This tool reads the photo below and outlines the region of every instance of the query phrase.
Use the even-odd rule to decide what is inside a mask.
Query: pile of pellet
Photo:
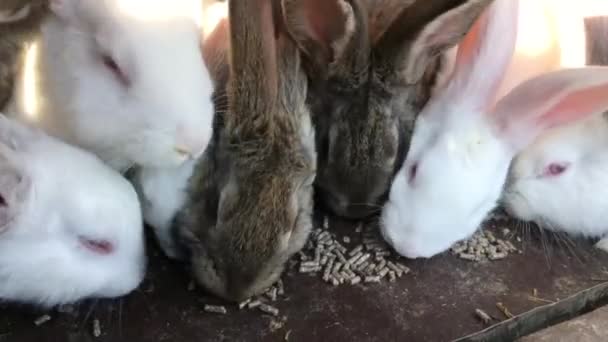
[[[393,282],[411,271],[408,267],[396,261],[399,257],[391,252],[390,248],[381,238],[376,228],[360,224],[351,236],[344,236],[339,239],[335,232],[330,232],[328,219],[324,218],[322,225],[311,232],[309,239],[303,250],[299,252],[291,266],[292,270],[301,273],[318,276],[327,283],[336,286],[343,284],[355,285],[361,283],[378,283],[385,279]],[[275,317],[279,317],[279,309],[269,303],[275,301],[285,293],[282,280],[280,280],[261,295],[246,300],[238,305],[239,309],[257,310]],[[218,306],[205,304],[204,309],[208,313],[227,314],[226,306]],[[359,245],[353,242],[360,241]],[[192,282],[191,287],[195,287]]]
[[[513,253],[521,253],[521,251],[510,241],[505,237],[511,232],[505,228],[502,232],[504,239],[498,238],[489,230],[481,230],[476,233],[468,240],[457,243],[451,248],[452,253],[465,260],[474,261],[498,260],[506,258],[509,255]]]
[[[410,272],[409,268],[396,261],[390,261],[392,253],[387,244],[382,240],[374,226],[364,226],[360,224],[354,231],[361,238],[353,238],[349,236],[338,238],[335,233],[329,231],[328,219],[325,218],[321,227],[314,228],[304,249],[299,254],[299,262],[297,266],[300,273],[320,275],[324,282],[337,286],[343,284],[355,285],[361,283],[377,283],[386,278],[392,282]],[[361,240],[359,244],[354,244],[354,240]]]
[[[279,314],[279,309],[268,303],[271,302],[275,302],[280,296],[284,295],[284,288],[282,280],[280,280],[269,288],[261,295],[248,299],[238,304],[239,310],[248,309],[252,310],[254,309],[266,314],[277,317]],[[227,314],[227,310],[225,306],[219,305],[204,304],[203,310],[209,313],[220,314]],[[191,290],[195,287],[194,282],[190,282],[189,289]]]

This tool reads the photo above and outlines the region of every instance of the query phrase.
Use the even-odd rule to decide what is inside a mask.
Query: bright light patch
[[[531,57],[539,56],[550,50],[555,43],[555,38],[550,23],[554,20],[548,12],[546,6],[543,1],[524,1],[520,3],[518,27],[519,25],[519,32],[523,32],[526,34],[518,34],[517,41],[517,45],[518,53]]]
[[[117,0],[118,9],[123,13],[138,19],[151,21],[158,20],[164,20],[183,17],[193,19],[201,27],[203,20],[202,0]]]
[[[205,37],[209,35],[215,29],[218,24],[222,19],[227,18],[227,3],[215,3],[212,5],[208,6],[205,10],[203,29]]]
[[[38,111],[39,109],[37,87],[36,60],[37,60],[39,51],[38,42],[31,44],[26,52],[24,64],[24,70],[22,87],[21,91],[23,92],[23,107],[26,115],[31,119],[37,119]]]

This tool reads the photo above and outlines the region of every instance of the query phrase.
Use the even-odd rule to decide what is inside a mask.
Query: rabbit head
[[[143,278],[145,266],[143,227],[139,204],[135,191],[128,181],[93,155],[52,138],[38,130],[20,124],[0,116],[0,299],[48,306],[72,302],[88,297],[114,297],[124,295],[137,287]]]
[[[231,49],[230,54],[230,74],[226,92],[227,103],[226,111],[220,106],[213,141],[197,166],[190,181],[189,201],[176,220],[181,239],[190,252],[194,276],[208,291],[229,300],[241,300],[261,292],[278,279],[288,258],[302,248],[311,229],[312,191],[316,167],[316,157],[314,149],[314,133],[306,104],[307,79],[300,66],[299,53],[276,19],[277,5],[270,0],[229,1]]]
[[[496,0],[477,22],[460,45],[454,73],[446,86],[424,108],[417,120],[409,152],[391,188],[389,199],[383,211],[381,229],[386,240],[401,254],[409,258],[430,257],[446,250],[454,243],[472,235],[490,210],[494,208],[501,194],[512,158],[535,139],[543,130],[581,118],[598,111],[608,104],[608,98],[603,96],[608,88],[608,69],[601,67],[563,70],[538,76],[519,85],[496,103],[493,99],[512,56],[517,32],[517,0]]]
[[[194,0],[165,1],[161,0],[50,0],[51,16],[43,23],[41,40],[37,43],[37,89],[41,99],[35,109],[24,108],[46,131],[67,141],[91,151],[116,169],[123,170],[133,165],[152,167],[171,167],[201,155],[210,138],[213,113],[211,98],[213,88],[202,54],[202,37],[199,17],[200,1]]]
[[[368,7],[375,8],[381,5],[370,5],[361,0],[283,0],[286,26],[306,57],[306,67],[310,80],[309,101],[316,129],[319,169],[316,183],[322,202],[338,215],[350,218],[362,218],[378,212],[385,199],[393,177],[402,161],[408,146],[414,119],[430,96],[440,64],[440,54],[457,43],[481,11],[492,0],[454,1],[437,0],[401,2],[397,7],[394,1],[390,10],[398,13],[385,29],[374,17],[370,23]]]
[[[535,222],[541,227],[546,229],[591,237],[601,237],[608,232],[604,220],[608,206],[608,200],[603,196],[599,195],[597,190],[608,184],[606,173],[608,169],[608,119],[605,114],[598,113],[585,120],[569,126],[555,128],[540,136],[533,144],[518,155],[512,163],[502,199],[505,209],[513,216],[522,220]]]

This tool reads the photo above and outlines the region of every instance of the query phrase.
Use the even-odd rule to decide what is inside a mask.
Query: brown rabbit
[[[35,35],[38,31],[42,20],[47,12],[47,1],[43,0],[31,0],[27,1],[19,0],[3,0],[0,4],[0,111],[4,108],[11,97],[17,71],[21,66],[21,57],[25,51],[27,44],[32,41]]]
[[[407,151],[415,117],[429,98],[441,65],[441,53],[457,44],[483,10],[493,0],[420,0],[406,1],[384,0],[282,0],[287,28],[305,55],[306,68],[310,79],[308,98],[316,130],[319,169],[316,183],[322,202],[338,215],[350,218],[363,218],[378,212],[385,199],[391,182]]]
[[[214,136],[207,150],[197,165],[189,184],[189,197],[187,203],[177,216],[175,222],[179,239],[190,253],[194,276],[203,287],[222,298],[238,301],[263,291],[278,279],[288,258],[303,247],[312,225],[312,189],[316,168],[316,156],[314,148],[314,133],[306,104],[307,78],[301,69],[298,49],[276,20],[277,4],[269,0],[229,1],[230,35],[231,44],[229,80],[223,96],[220,85],[217,100],[227,99],[227,108],[219,108],[215,119]]]

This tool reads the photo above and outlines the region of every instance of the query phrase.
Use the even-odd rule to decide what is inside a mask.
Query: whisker
[[[123,304],[124,300],[122,297],[119,301],[118,320],[118,329],[119,337],[122,341],[123,333],[123,322],[122,318],[123,310]]]
[[[80,328],[82,329],[84,326],[89,320],[93,312],[96,308],[99,302],[99,299],[94,299],[90,307],[85,316]]]
[[[543,251],[543,253],[545,257],[546,262],[549,268],[551,268],[551,263],[549,255],[548,238],[546,235],[546,233],[545,229],[541,226],[542,222],[537,224],[539,227],[538,231],[540,235],[540,240]]]

